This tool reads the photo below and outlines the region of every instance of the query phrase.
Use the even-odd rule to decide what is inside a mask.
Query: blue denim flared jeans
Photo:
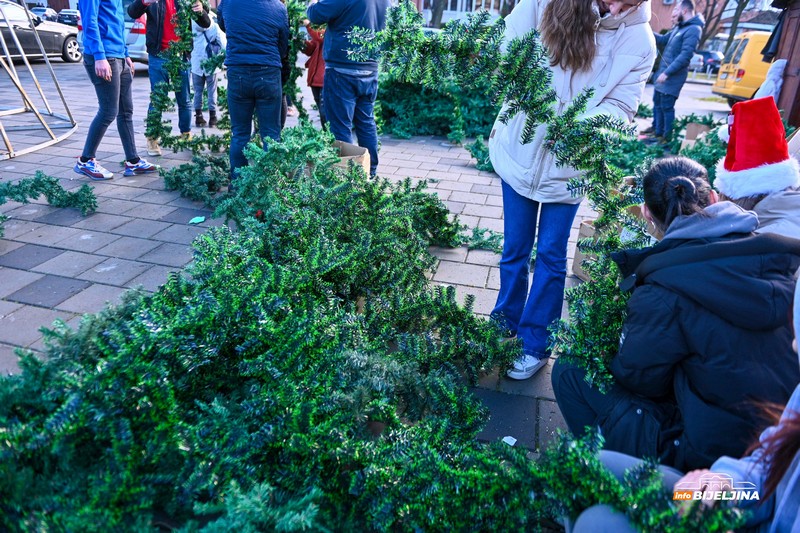
[[[524,354],[540,358],[549,356],[548,344],[549,334],[548,327],[561,316],[566,275],[567,245],[572,224],[580,204],[541,203],[522,196],[502,181],[504,216],[504,244],[500,267],[500,290],[492,315],[508,328],[521,341]],[[529,269],[531,253],[535,242],[537,246],[536,259],[532,282],[529,289]]]

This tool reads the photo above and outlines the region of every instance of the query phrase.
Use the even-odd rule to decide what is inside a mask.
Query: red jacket
[[[305,65],[308,70],[308,74],[307,83],[309,87],[323,87],[325,64],[322,51],[324,35],[324,31],[313,30],[309,26],[307,30],[311,39],[307,41],[303,53],[310,56]]]

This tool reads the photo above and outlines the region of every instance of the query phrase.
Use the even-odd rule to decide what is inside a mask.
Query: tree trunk
[[[440,28],[442,24],[443,13],[447,4],[448,0],[434,0],[432,10],[432,14],[430,24],[431,27]]]

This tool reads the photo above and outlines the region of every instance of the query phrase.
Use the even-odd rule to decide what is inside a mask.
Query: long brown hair
[[[593,7],[595,0],[552,0],[545,7],[539,29],[543,43],[547,48],[550,54],[550,66],[560,66],[563,70],[584,71],[590,69],[596,52],[595,37],[598,16],[598,12]]]
[[[800,450],[800,413],[791,411],[784,414],[777,431],[760,442],[756,442],[746,451],[746,456],[763,447],[763,454],[760,459],[764,464],[767,472],[764,484],[764,494],[760,495],[760,502],[766,502],[775,491]],[[780,418],[781,413],[784,409],[778,405],[769,404],[760,406],[763,414],[770,417],[776,424]]]

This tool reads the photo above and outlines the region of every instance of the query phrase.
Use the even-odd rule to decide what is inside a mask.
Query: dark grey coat
[[[664,35],[655,35],[657,47],[661,50],[660,61],[654,80],[662,73],[666,73],[668,77],[664,83],[655,83],[655,90],[662,93],[678,97],[688,75],[688,70],[691,59],[696,50],[704,24],[703,16],[697,15],[696,16],[675,27]]]

